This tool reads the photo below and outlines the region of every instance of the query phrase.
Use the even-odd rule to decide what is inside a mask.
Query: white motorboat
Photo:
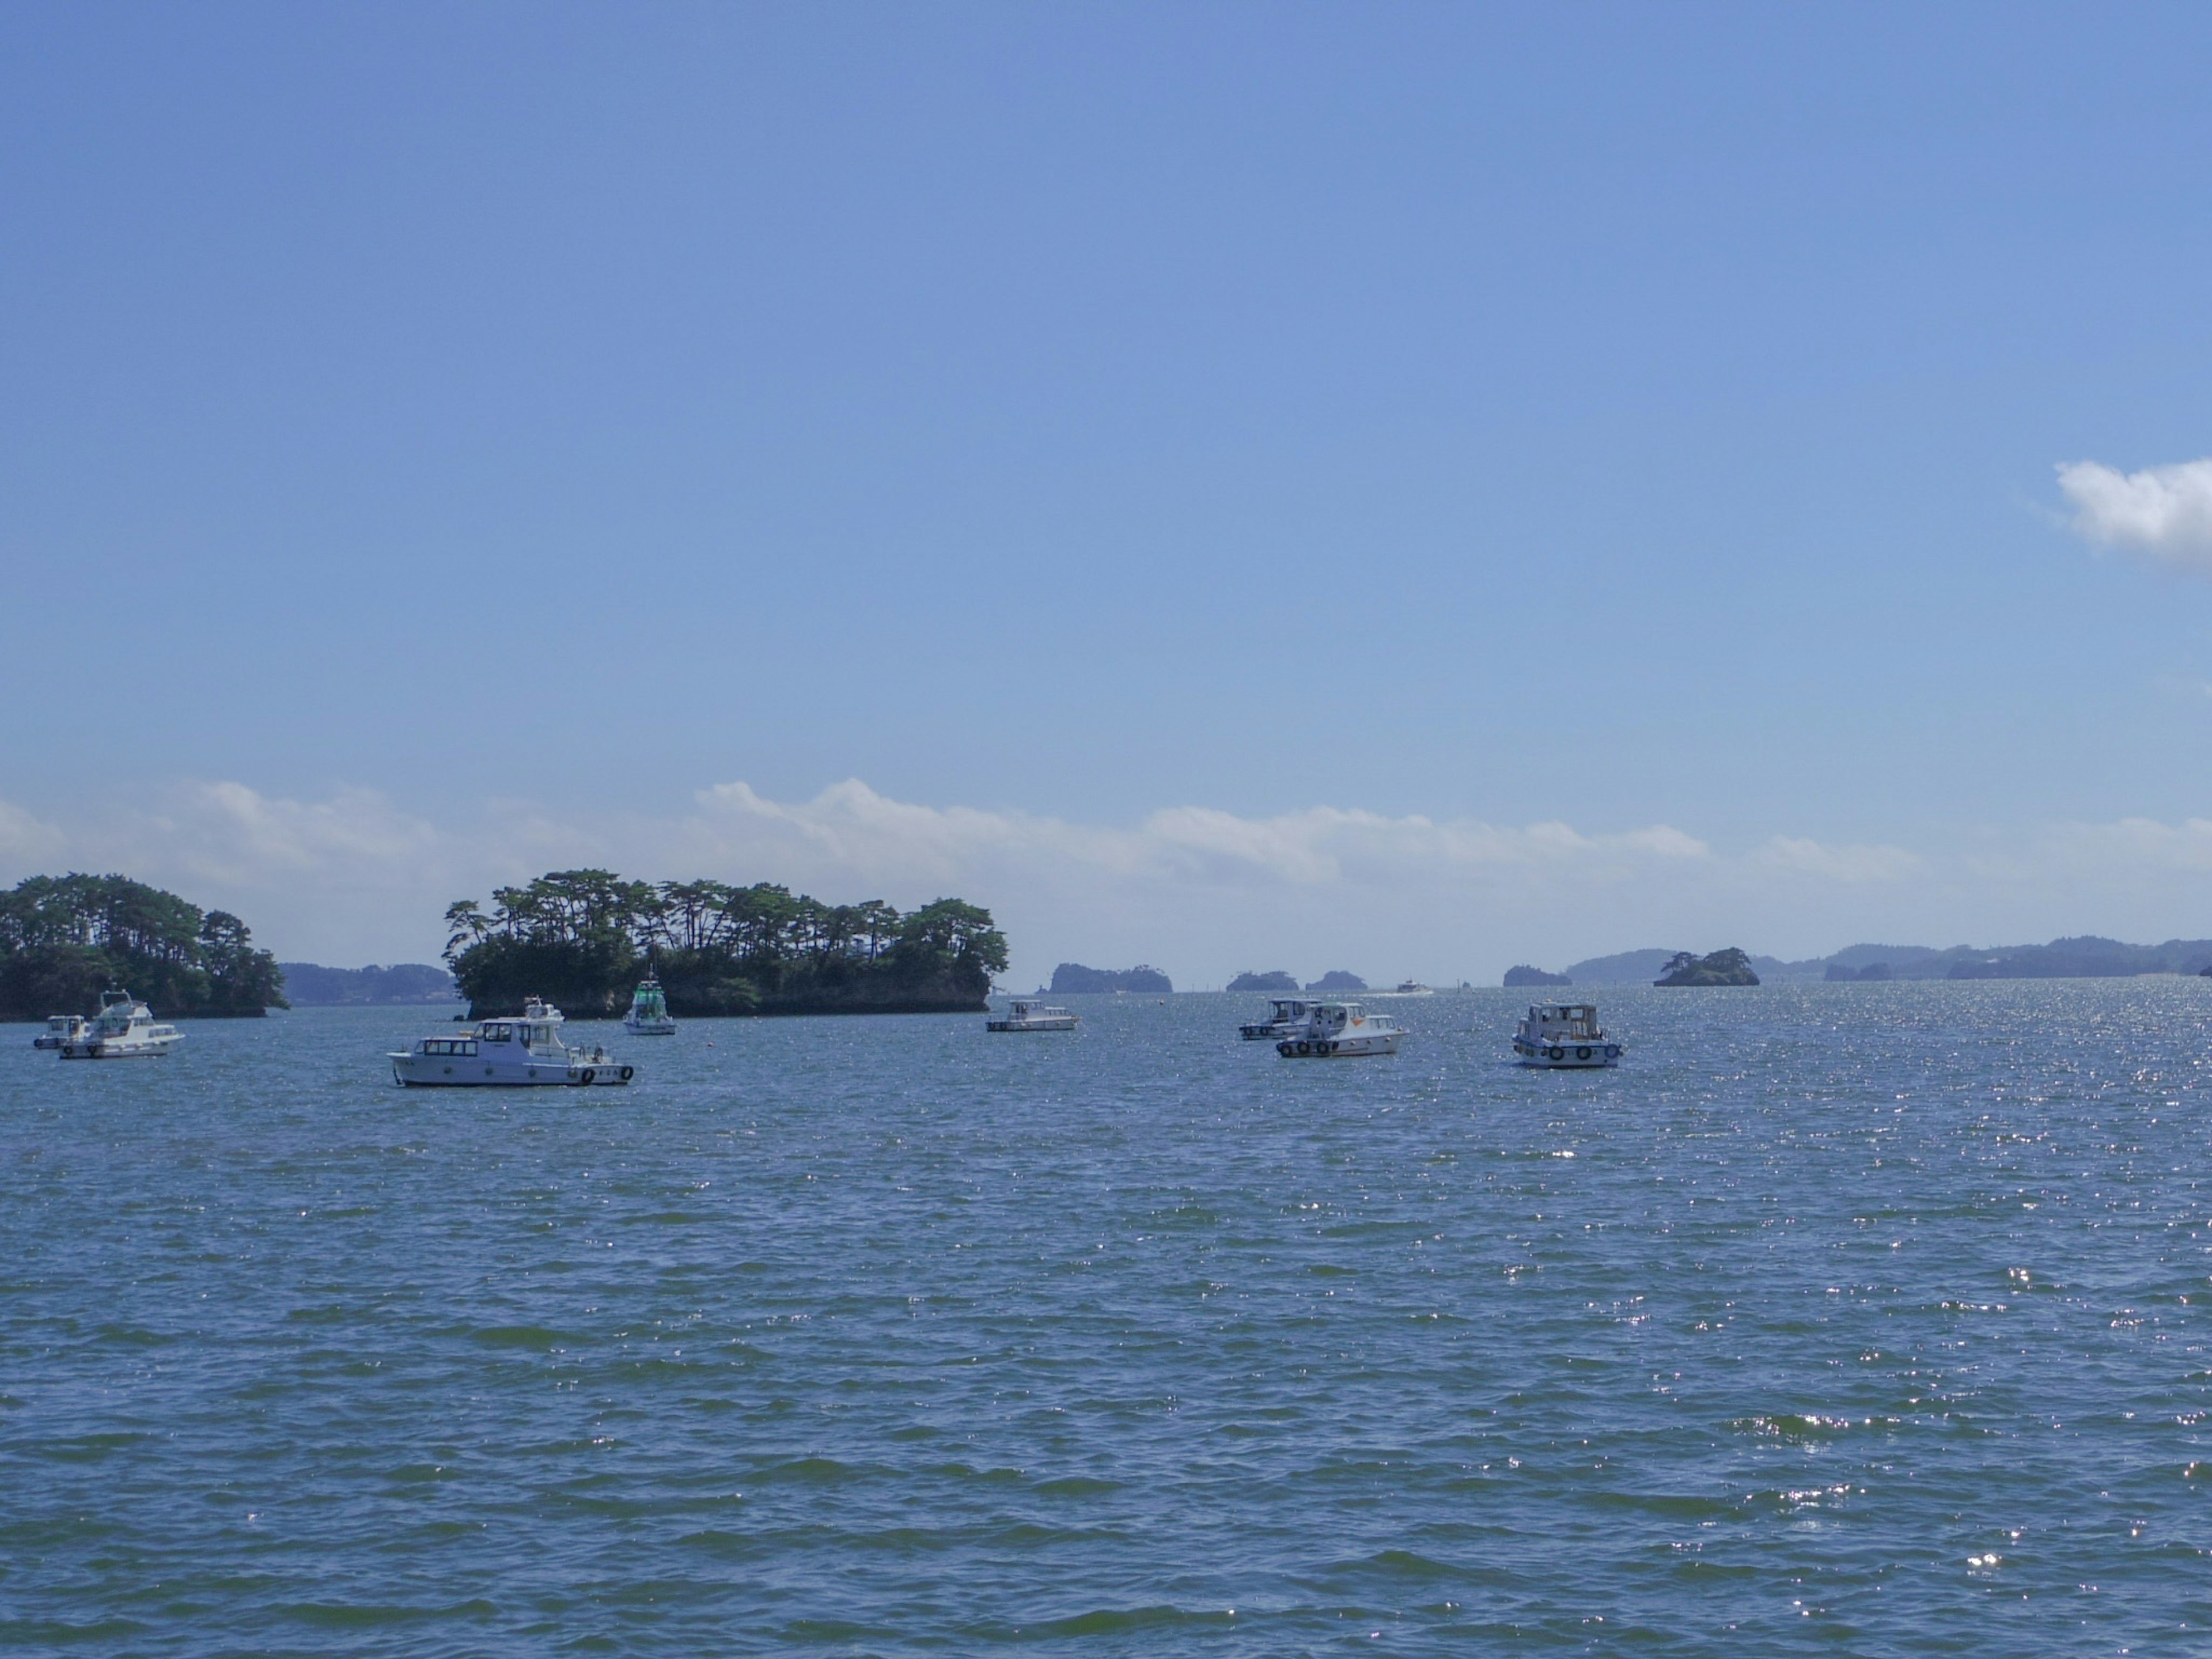
[[[1322,1002],[1313,1005],[1305,1023],[1295,1034],[1277,1042],[1278,1054],[1285,1057],[1359,1057],[1396,1054],[1402,1031],[1394,1020],[1386,1016],[1367,1013],[1360,1004]]]
[[[1304,1026],[1314,1005],[1305,1000],[1271,999],[1271,1014],[1267,1019],[1241,1024],[1240,1036],[1245,1041],[1273,1041],[1292,1034]]]
[[[1593,1068],[1616,1066],[1624,1050],[1619,1041],[1610,1038],[1600,1026],[1595,1005],[1578,1004],[1533,1004],[1518,1026],[1513,1044],[1519,1065],[1545,1068]]]
[[[1428,997],[1435,994],[1433,989],[1416,981],[1408,980],[1397,985],[1391,994],[1402,997]]]
[[[155,1023],[148,1005],[123,990],[102,992],[100,1012],[56,1046],[62,1058],[92,1060],[160,1056],[185,1039],[173,1025]]]
[[[37,1049],[58,1049],[81,1037],[89,1022],[84,1015],[55,1015],[49,1018],[46,1030],[33,1040],[33,1047]]]
[[[445,1034],[419,1039],[410,1051],[389,1054],[395,1082],[405,1086],[577,1086],[629,1085],[635,1074],[632,1066],[617,1063],[602,1046],[568,1046],[559,1036],[565,1017],[556,1009],[532,997],[521,1015],[479,1020],[466,1034]]]
[[[1015,1000],[1007,1015],[986,1020],[988,1032],[1036,1032],[1073,1031],[1079,1024],[1079,1018],[1064,1007],[1045,1005],[1027,1000]]]
[[[637,988],[629,1012],[623,1023],[626,1030],[635,1036],[672,1036],[677,1029],[676,1022],[669,1015],[663,990],[655,976],[649,975]]]

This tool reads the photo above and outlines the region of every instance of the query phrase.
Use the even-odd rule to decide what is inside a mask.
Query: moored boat
[[[987,1030],[993,1032],[1036,1032],[1073,1031],[1079,1024],[1079,1018],[1064,1007],[1045,1005],[1029,1000],[1015,1000],[1008,1014],[987,1019]]]
[[[419,1039],[408,1052],[388,1054],[395,1081],[404,1086],[599,1086],[628,1085],[634,1077],[634,1067],[616,1062],[602,1046],[568,1046],[560,1037],[565,1018],[558,1009],[532,997],[521,1015],[479,1020],[466,1034],[443,1034]]]
[[[1608,1036],[1599,1024],[1595,1004],[1541,1004],[1529,1006],[1528,1015],[1519,1024],[1512,1046],[1522,1066],[1547,1068],[1593,1068],[1616,1066],[1624,1050],[1620,1042]]]
[[[1285,1057],[1350,1058],[1396,1054],[1402,1031],[1392,1018],[1366,1012],[1361,1004],[1325,1002],[1314,1005],[1303,1028],[1277,1042],[1278,1054]]]
[[[37,1049],[57,1049],[81,1037],[88,1022],[87,1017],[81,1015],[54,1015],[48,1018],[46,1031],[34,1039],[33,1046]]]
[[[1314,1005],[1308,1000],[1295,999],[1271,999],[1271,1014],[1267,1019],[1240,1024],[1240,1036],[1246,1041],[1273,1041],[1294,1033],[1304,1024]]]
[[[155,1023],[148,1005],[122,989],[102,992],[100,1012],[55,1046],[63,1059],[95,1060],[161,1056],[183,1041],[183,1035],[173,1025]]]
[[[625,1029],[635,1036],[667,1036],[674,1034],[678,1026],[668,1012],[663,990],[655,976],[649,975],[637,988],[629,1012],[623,1022]]]

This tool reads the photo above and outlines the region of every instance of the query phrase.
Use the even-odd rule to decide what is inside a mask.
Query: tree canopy
[[[282,973],[270,953],[253,949],[246,924],[228,912],[203,910],[180,897],[119,875],[33,876],[0,896],[0,1018],[33,1019],[59,1012],[90,1012],[104,989],[127,988],[165,1016],[260,1014],[270,1006],[285,1006]]]
[[[489,909],[470,898],[448,908],[447,959],[479,1013],[517,1008],[528,994],[545,995],[574,1012],[605,1014],[626,1005],[635,981],[649,967],[659,975],[672,1012],[696,1013],[979,1006],[1007,962],[1006,943],[988,910],[948,897],[905,915],[881,899],[833,906],[770,882],[742,886],[706,879],[653,883],[628,880],[603,869],[552,872],[524,885],[495,890]]]

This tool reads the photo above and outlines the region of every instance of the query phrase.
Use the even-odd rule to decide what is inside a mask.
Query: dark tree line
[[[709,880],[651,884],[589,869],[548,873],[523,886],[495,890],[489,912],[471,899],[450,907],[446,957],[478,1015],[516,1011],[529,994],[543,995],[574,1015],[606,1015],[625,1009],[636,981],[649,969],[658,974],[672,1012],[679,1014],[975,1009],[982,1007],[994,975],[1006,968],[1006,945],[987,909],[945,898],[905,915],[882,901],[831,906],[772,883],[742,887]]]
[[[0,1018],[39,1019],[55,1013],[94,1012],[103,989],[125,988],[148,1002],[160,1017],[260,1015],[270,1006],[286,1007],[281,971],[270,953],[253,949],[246,924],[226,911],[204,911],[179,896],[118,875],[72,875],[30,878],[0,896]]]

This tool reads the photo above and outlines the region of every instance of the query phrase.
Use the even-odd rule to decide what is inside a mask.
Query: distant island
[[[406,963],[348,969],[304,963],[280,963],[286,994],[292,1006],[418,1006],[452,1003],[459,994],[458,984],[447,969],[424,963]]]
[[[1285,971],[1277,970],[1265,973],[1249,971],[1240,973],[1226,987],[1228,992],[1271,994],[1287,993],[1295,994],[1301,988],[1295,976]]]
[[[203,910],[180,897],[117,874],[94,876],[73,873],[61,878],[31,877],[0,897],[0,1020],[40,1020],[56,1013],[94,1013],[104,989],[124,988],[143,1000],[161,1018],[259,1018],[270,1007],[288,1007],[283,973],[270,953],[253,949],[246,924],[224,910]]]
[[[1897,977],[1887,961],[1876,961],[1855,969],[1833,961],[1826,964],[1823,977],[1826,982],[1887,982]]]
[[[524,886],[495,890],[489,913],[469,899],[448,908],[447,958],[475,1018],[519,1012],[527,996],[542,994],[574,1017],[607,1017],[622,1012],[648,969],[658,973],[672,1012],[680,1015],[984,1012],[993,975],[1006,968],[1006,944],[988,910],[948,897],[904,915],[883,901],[832,906],[771,883],[740,887],[710,880],[653,883],[627,880],[605,870],[551,872]]]
[[[2196,975],[2212,967],[2212,939],[2172,939],[2156,945],[2133,945],[2097,936],[2075,936],[2038,945],[1990,947],[1957,945],[1946,948],[1877,944],[1856,944],[1823,957],[1794,960],[1752,955],[1748,965],[1766,982],[1949,979],[1964,980],[2130,976],[2161,974]],[[1680,951],[1649,948],[1577,962],[1565,970],[1580,985],[1649,981],[1662,975]]]
[[[1323,975],[1318,981],[1308,983],[1304,988],[1310,992],[1342,993],[1367,991],[1369,988],[1364,979],[1346,970],[1333,970]]]
[[[1502,983],[1506,988],[1553,987],[1570,986],[1573,981],[1570,975],[1549,973],[1526,964],[1517,964],[1506,970]]]
[[[1746,952],[1733,946],[1698,958],[1688,951],[1679,952],[1668,961],[1655,984],[1662,988],[1730,987],[1758,986],[1760,982]]]
[[[1053,994],[1169,994],[1174,990],[1169,975],[1146,964],[1125,970],[1100,969],[1066,962],[1056,967],[1048,989]]]

